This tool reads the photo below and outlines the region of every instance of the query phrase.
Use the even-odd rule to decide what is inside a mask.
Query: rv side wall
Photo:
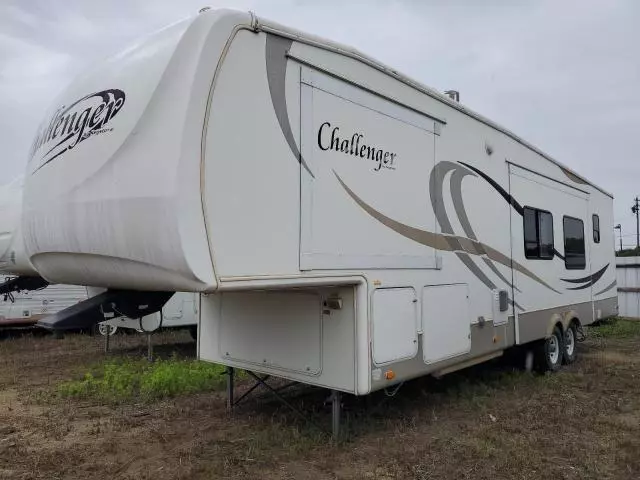
[[[511,346],[546,338],[556,321],[566,327],[574,317],[587,324],[614,311],[616,293],[610,289],[612,246],[607,234],[593,243],[591,213],[601,213],[602,232],[610,220],[611,198],[501,132],[346,56],[270,34],[237,31],[215,81],[206,136],[204,191],[208,224],[214,226],[210,242],[221,289],[228,290],[241,283],[268,279],[271,288],[314,277],[363,276],[367,281],[367,300],[357,305],[367,315],[368,333],[358,330],[355,341],[365,340],[365,348],[338,349],[342,359],[366,354],[369,389],[355,388],[361,394],[429,373],[439,374],[492,358]],[[352,392],[324,364],[325,343],[318,345],[317,299],[311,293],[297,297],[285,290],[267,293],[222,293],[203,297],[200,358]],[[525,206],[552,213],[553,241],[550,258],[534,258],[525,253]],[[579,270],[568,268],[564,256],[567,245],[563,218],[581,218],[586,262]],[[283,341],[281,320],[296,326]],[[219,306],[225,297],[229,308]],[[294,353],[304,344],[304,354]],[[281,306],[291,301],[290,311]]]

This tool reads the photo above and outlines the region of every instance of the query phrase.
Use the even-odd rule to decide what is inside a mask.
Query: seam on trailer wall
[[[244,25],[236,25],[233,29],[227,41],[224,46],[212,78],[209,90],[202,129],[201,144],[200,171],[200,197],[205,229],[205,233],[207,240],[211,263],[218,288],[220,281],[217,274],[217,269],[215,265],[211,231],[208,218],[206,202],[204,196],[206,190],[205,179],[205,159],[207,143],[206,138],[212,103],[214,90],[220,71],[230,47],[237,33],[241,30],[255,31],[250,26]]]
[[[300,166],[298,180],[299,182],[298,187],[298,219],[299,223],[298,228],[298,254],[297,258],[298,262],[298,270],[302,272],[302,264],[301,260],[302,252],[302,214],[303,216],[302,205],[303,172],[302,163],[302,152],[304,148],[302,142],[302,128],[303,124],[302,115],[302,67],[299,67],[299,89],[298,87],[299,95],[299,143],[298,141],[299,149],[299,156],[298,160]],[[285,79],[285,86],[286,84],[286,77]]]
[[[589,285],[589,289],[591,308],[592,321],[597,320],[594,290],[594,285],[604,274],[610,264],[608,264],[600,270],[594,274],[593,269],[593,258],[595,245],[593,241],[592,199],[590,195],[586,198],[587,206],[587,212],[586,217],[583,223],[585,230],[587,230],[582,233],[589,239],[586,246],[587,250],[589,274],[591,279],[591,284]],[[587,221],[591,216],[591,220],[587,226]],[[594,280],[593,277],[598,275],[597,274],[601,275]],[[615,261],[614,264],[614,275],[615,273]],[[583,287],[578,287],[575,289],[582,288]],[[564,234],[564,228],[563,230],[563,236]],[[615,243],[614,245],[614,251],[615,249]],[[567,253],[565,250],[565,256]]]
[[[513,214],[510,207],[508,210],[509,220],[509,231],[510,261],[512,296],[512,311],[514,319],[514,344],[517,345],[520,343],[520,337],[518,316],[518,312],[516,312],[515,303],[516,302],[515,295],[516,288],[513,264],[513,256],[514,258],[513,249]],[[511,186],[511,163],[509,163],[508,159],[505,159],[507,167],[508,181],[508,189],[509,195],[513,197]]]

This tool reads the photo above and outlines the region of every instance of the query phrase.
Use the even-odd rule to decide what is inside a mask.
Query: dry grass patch
[[[58,396],[59,401],[37,404],[27,401],[39,390],[57,391],[57,385],[70,379],[82,383],[84,374],[91,371],[95,382],[104,380],[104,372],[91,367],[102,354],[100,339],[78,336],[60,342],[45,338],[14,339],[7,347],[0,342],[0,358],[5,366],[0,373],[0,425],[13,427],[14,432],[0,435],[16,445],[0,453],[0,478],[69,479],[275,479],[330,480],[339,479],[536,480],[547,478],[574,480],[622,480],[640,478],[640,369],[640,333],[624,319],[587,329],[588,340],[579,345],[579,361],[552,375],[533,375],[520,370],[520,364],[501,359],[440,378],[423,378],[407,383],[391,398],[380,391],[363,399],[344,395],[344,416],[348,439],[337,446],[330,444],[324,436],[263,392],[239,407],[232,417],[226,413],[223,394],[215,390],[202,393],[178,393],[141,398],[139,394],[142,382],[137,380],[135,392],[116,402],[104,401],[104,395]],[[329,427],[330,413],[326,391],[301,386],[284,392],[287,399],[321,425]],[[141,359],[145,352],[144,338],[115,338],[114,351],[97,365],[113,364],[150,366]],[[167,335],[157,339],[160,364],[171,361],[171,352],[178,351],[176,359],[184,359],[185,343]],[[179,373],[170,373],[165,376],[173,386]],[[118,382],[128,376],[116,369]],[[240,381],[239,393],[249,386]]]

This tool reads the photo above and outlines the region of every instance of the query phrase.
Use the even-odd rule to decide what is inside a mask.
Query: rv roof
[[[306,33],[293,28],[282,25],[276,22],[256,17],[251,11],[253,28],[289,38],[351,57],[387,74],[420,91],[485,124],[503,133],[519,143],[535,152],[562,169],[606,195],[613,198],[612,194],[604,190],[563,164],[506,128],[462,105],[453,101],[443,94],[409,77],[363,53],[352,47],[317,36]]]

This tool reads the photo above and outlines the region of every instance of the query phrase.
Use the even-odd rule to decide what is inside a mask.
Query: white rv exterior
[[[612,196],[496,124],[355,50],[243,13],[216,9],[168,27],[81,77],[56,101],[36,137],[27,170],[22,223],[29,260],[46,280],[132,290],[202,292],[198,340],[201,359],[363,395],[419,375],[440,374],[494,357],[512,346],[547,339],[565,343],[554,331],[568,332],[616,312]]]
[[[88,298],[86,287],[67,285],[47,285],[45,281],[38,285],[26,285],[36,289],[21,288],[25,285],[19,285],[13,290],[0,293],[0,328],[7,328],[32,327],[41,319],[49,315],[65,309]],[[0,186],[0,274],[6,274],[2,278],[1,286],[16,279],[15,275],[24,275],[28,277],[38,277],[37,273],[28,261],[24,248],[20,225],[22,198],[23,178],[19,177],[7,184]]]
[[[28,261],[24,246],[21,229],[21,214],[23,186],[24,178],[21,176],[6,184],[0,186],[0,273],[8,274],[34,276],[38,275],[36,271]]]
[[[159,329],[191,327],[196,327],[199,319],[199,309],[200,301],[199,294],[191,292],[176,292],[163,307],[161,311],[136,319],[131,318],[124,316],[116,316],[100,323],[99,332],[103,335],[113,335],[119,329],[132,329],[137,331],[150,333]]]
[[[28,284],[18,285],[8,293],[0,292],[0,327],[30,327],[36,324],[40,319],[65,309],[88,298],[88,290],[85,286],[39,283],[29,282],[29,278],[37,277],[38,273],[28,261],[24,249],[23,238],[21,232],[21,213],[23,186],[23,177],[18,177],[8,184],[0,186],[0,273],[9,274],[0,285],[4,285],[16,279],[15,275],[22,275]],[[115,328],[109,329],[112,335],[119,328],[127,328],[151,332],[160,328],[171,328],[197,325],[199,299],[196,293],[177,293],[167,302],[162,311],[140,318],[133,319],[125,316],[117,316],[101,323]],[[99,332],[106,333],[107,329],[101,328]],[[90,292],[96,294],[99,290]]]
[[[3,295],[0,299],[0,328],[33,327],[40,319],[60,311],[87,299],[87,291],[86,287],[70,285],[50,285],[45,288],[37,290],[23,291],[16,292],[9,295]]]

